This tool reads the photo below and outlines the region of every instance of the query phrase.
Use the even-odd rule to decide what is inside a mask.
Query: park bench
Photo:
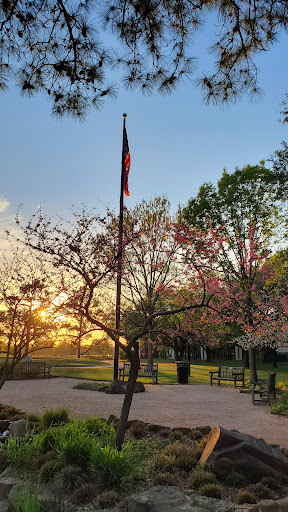
[[[33,361],[31,362],[22,362],[17,364],[14,370],[14,378],[20,378],[28,376],[33,376],[42,375],[44,379],[45,377],[50,378],[50,367],[46,365],[46,362],[37,362]]]
[[[140,368],[138,373],[138,377],[152,378],[152,383],[158,383],[158,364],[149,365],[147,364],[140,364]],[[119,369],[119,381],[124,381],[127,376],[128,379],[129,375],[130,367],[130,363],[124,363],[122,368]]]
[[[221,381],[230,381],[234,382],[234,386],[236,389],[237,383],[238,382],[242,382],[242,387],[244,387],[244,376],[245,368],[243,367],[233,367],[219,366],[218,371],[209,372],[210,374],[210,385],[212,386],[213,380],[217,381],[219,386]]]
[[[268,375],[268,379],[264,380],[265,379],[260,379],[256,382],[254,383],[252,391],[252,403],[254,406],[256,401],[267,401],[270,406],[271,398],[271,394],[275,400],[276,396],[276,391],[275,387],[276,381],[276,373],[273,373]],[[255,399],[255,395],[259,395],[260,397],[259,399]]]

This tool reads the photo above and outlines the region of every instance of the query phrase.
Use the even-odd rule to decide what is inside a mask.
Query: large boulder
[[[132,495],[128,500],[128,512],[234,512],[235,508],[235,505],[227,502],[202,496],[192,491],[186,495],[176,487],[172,486],[156,486],[148,490]]]
[[[258,439],[250,435],[241,433],[237,431],[230,431],[218,426],[212,429],[209,435],[207,444],[200,460],[201,465],[206,462],[213,463],[215,473],[220,477],[225,477],[232,471],[237,471],[241,472],[251,481],[258,481],[262,476],[271,475],[278,477],[288,476],[288,459],[279,449],[271,447],[262,439]]]
[[[9,427],[9,434],[10,436],[19,438],[23,437],[29,432],[30,428],[28,420],[24,419],[20,419],[22,420],[12,421]]]

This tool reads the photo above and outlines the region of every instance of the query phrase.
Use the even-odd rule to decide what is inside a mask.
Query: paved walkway
[[[267,406],[260,403],[253,407],[250,394],[243,394],[233,388],[203,385],[155,385],[147,384],[145,393],[134,394],[130,415],[130,419],[136,419],[172,427],[196,427],[201,425],[220,426],[229,429],[235,429],[241,432],[264,438],[266,442],[279,444],[284,447],[288,448],[288,418],[271,415]],[[14,406],[28,413],[37,413],[41,414],[48,409],[53,409],[65,406],[69,408],[72,417],[96,416],[108,418],[111,413],[119,416],[124,395],[108,395],[102,392],[97,392],[73,389],[78,380],[67,378],[55,378],[49,380],[7,381],[1,391],[0,402],[6,404]]]

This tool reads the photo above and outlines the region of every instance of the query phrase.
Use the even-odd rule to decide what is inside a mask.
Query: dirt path
[[[150,385],[145,385],[147,392],[134,395],[131,411],[130,418],[172,427],[182,426],[189,427],[196,427],[201,425],[220,426],[229,429],[235,429],[255,436],[264,438],[266,442],[279,444],[284,447],[288,448],[288,438],[287,434],[288,418],[271,415],[267,406],[260,404],[253,406],[251,402],[251,395],[241,394],[233,388],[203,385]],[[1,391],[0,402],[4,404],[12,405],[28,413],[36,413],[41,414],[48,409],[53,409],[65,406],[69,409],[72,417],[96,416],[108,418],[111,413],[119,416],[124,395],[108,395],[104,393],[73,389],[78,380],[66,378],[56,378],[48,380],[9,381],[5,383]]]

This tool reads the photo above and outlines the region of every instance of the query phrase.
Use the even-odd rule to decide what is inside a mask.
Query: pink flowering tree
[[[109,211],[104,217],[87,210],[74,212],[74,219],[68,222],[46,218],[40,210],[23,229],[26,246],[46,257],[47,264],[53,265],[54,271],[58,276],[59,288],[69,301],[73,297],[81,297],[78,306],[92,326],[96,327],[106,333],[113,342],[118,343],[130,362],[130,372],[116,436],[116,446],[121,449],[124,438],[126,425],[131,405],[140,363],[139,359],[138,342],[142,337],[149,337],[157,330],[162,319],[180,313],[186,314],[195,309],[203,310],[211,304],[216,290],[215,281],[202,263],[207,257],[200,248],[191,251],[188,259],[182,245],[182,240],[176,236],[179,227],[164,215],[162,219],[152,211],[148,202],[149,209],[145,205],[146,214],[142,217],[134,212],[126,216],[123,240],[123,274],[122,301],[123,311],[120,330],[116,330],[111,319],[111,304],[115,295],[118,252],[117,234],[117,218]],[[126,311],[132,312],[137,319],[135,324]],[[165,211],[165,202],[160,201],[160,207]],[[175,298],[172,302],[167,300],[167,296]],[[189,286],[189,293],[182,292]],[[85,294],[79,294],[79,290],[85,290]]]

